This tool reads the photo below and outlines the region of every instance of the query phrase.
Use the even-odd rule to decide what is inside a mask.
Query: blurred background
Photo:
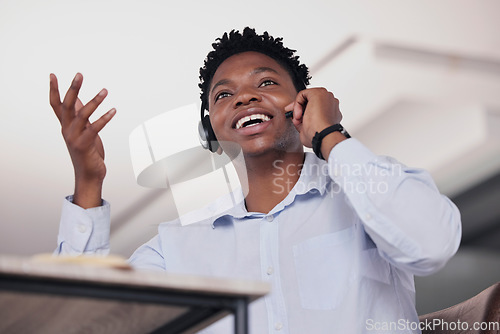
[[[0,253],[23,255],[51,252],[55,248],[62,199],[73,191],[73,170],[57,121],[48,103],[49,72],[58,75],[61,90],[65,91],[77,71],[85,75],[81,96],[85,103],[104,87],[110,91],[96,117],[113,107],[117,107],[117,115],[101,134],[105,146],[108,171],[103,195],[112,205],[112,253],[128,257],[136,248],[155,234],[158,224],[178,217],[171,189],[145,189],[136,183],[129,150],[129,134],[147,120],[173,109],[199,102],[198,71],[214,40],[226,31],[250,26],[284,38],[285,45],[298,50],[301,60],[309,66],[313,75],[312,86],[325,86],[339,98],[344,116],[343,125],[377,154],[394,156],[405,164],[425,168],[432,173],[441,191],[454,200],[461,210],[463,219],[463,240],[458,254],[438,274],[417,279],[417,307],[420,314],[442,309],[471,297],[500,279],[500,26],[498,1],[432,0],[409,1],[403,0],[341,1],[330,0],[291,1],[144,1],[0,0],[0,148],[2,155],[0,166]],[[193,193],[204,194],[209,200],[213,194],[190,188]]]

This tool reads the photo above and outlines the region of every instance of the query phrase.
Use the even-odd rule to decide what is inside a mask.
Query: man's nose
[[[257,90],[252,88],[246,88],[241,90],[238,94],[237,98],[235,100],[234,107],[236,108],[241,106],[250,104],[252,102],[259,102],[261,101],[261,97]]]

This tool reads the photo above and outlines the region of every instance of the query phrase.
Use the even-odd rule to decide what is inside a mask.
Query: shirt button
[[[81,224],[80,223],[77,227],[78,231],[82,233],[85,233],[87,231],[87,227],[85,225]]]
[[[273,215],[268,215],[266,218],[268,222],[272,222],[274,219]]]
[[[366,214],[365,216],[365,220],[369,220],[373,217],[369,214]]]
[[[275,324],[275,330],[279,330],[278,331],[282,329],[283,328],[283,324],[279,322]]]
[[[269,266],[267,269],[267,275],[272,275],[274,271],[274,270],[272,266]]]

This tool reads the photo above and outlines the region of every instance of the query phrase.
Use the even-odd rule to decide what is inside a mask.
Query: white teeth
[[[236,129],[240,129],[243,125],[244,124],[249,121],[252,120],[260,119],[263,122],[269,121],[271,119],[269,116],[262,114],[252,114],[254,115],[246,116],[244,117],[239,120],[236,125]],[[250,126],[256,125],[259,123],[252,123],[254,124],[247,125],[247,127]]]

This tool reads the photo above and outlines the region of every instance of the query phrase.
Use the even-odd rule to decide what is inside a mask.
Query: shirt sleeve
[[[91,254],[108,255],[110,250],[109,237],[110,239],[110,205],[107,201],[103,200],[102,206],[88,209],[84,209],[77,205],[73,204],[73,196],[68,196],[63,201],[59,232],[58,237],[58,246],[54,253],[56,255],[74,255]],[[136,269],[165,270],[165,266],[163,258],[161,254],[161,244],[158,235],[137,249],[129,259],[129,263]]]
[[[162,271],[166,271],[165,261],[163,256],[161,246],[160,237],[161,236],[157,235],[148,242],[144,244],[135,251],[132,255],[129,260],[130,265],[137,269],[142,269]]]
[[[376,245],[381,256],[396,266],[418,275],[428,275],[442,268],[458,249],[461,237],[461,223],[459,211],[453,202],[439,192],[429,173],[424,170],[407,167],[391,158],[377,156],[355,139],[351,138],[336,145],[330,153],[328,164],[330,177],[341,187],[363,223],[365,230]]]
[[[107,255],[110,249],[109,245],[110,225],[110,207],[109,203],[103,200],[103,206],[88,209],[84,209],[72,203],[73,197],[69,196],[64,199],[62,209],[58,238],[58,246],[54,253],[56,255],[71,255],[94,254]]]

